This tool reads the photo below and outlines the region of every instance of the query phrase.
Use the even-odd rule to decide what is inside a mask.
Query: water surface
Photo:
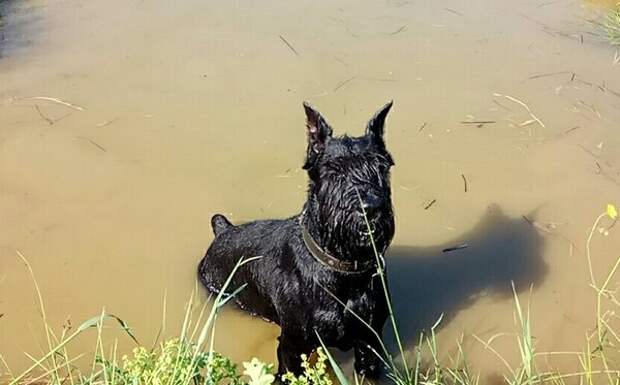
[[[32,263],[47,304],[49,322],[58,328],[69,318],[74,325],[105,309],[124,318],[146,344],[153,340],[161,325],[163,298],[167,299],[166,335],[173,335],[183,315],[183,306],[195,284],[195,267],[212,239],[209,219],[216,212],[224,213],[235,222],[292,215],[300,210],[305,196],[306,175],[300,169],[305,149],[303,99],[317,106],[339,133],[361,134],[369,116],[389,99],[396,101],[386,128],[388,146],[394,156],[393,189],[397,230],[388,264],[397,313],[408,346],[413,346],[418,331],[444,316],[438,339],[446,354],[455,352],[459,336],[475,368],[489,374],[501,369],[499,362],[475,340],[515,330],[510,282],[514,281],[524,304],[529,301],[538,350],[582,351],[585,332],[594,326],[594,293],[588,286],[585,240],[594,218],[620,196],[620,64],[614,62],[614,51],[590,22],[600,10],[591,4],[574,1],[330,1],[228,1],[70,1],[26,2],[7,16],[4,49],[0,64],[0,314],[0,348],[14,372],[30,363],[22,352],[39,353],[44,340],[33,285],[15,250],[21,251]],[[229,308],[219,320],[216,347],[238,361],[256,356],[274,362],[278,328]],[[603,277],[618,257],[620,235],[614,227],[608,236],[595,232],[592,249],[597,277]],[[493,345],[509,360],[516,360],[519,352],[512,336],[497,338]],[[576,368],[576,358],[554,358],[552,366]],[[77,354],[93,348],[88,335],[71,350]],[[447,253],[441,250],[466,243],[468,248]],[[131,341],[121,337],[121,348],[130,349]]]

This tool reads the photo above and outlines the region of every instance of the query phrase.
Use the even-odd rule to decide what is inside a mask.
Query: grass
[[[607,35],[608,39],[611,44],[616,46],[620,45],[620,2],[615,7],[610,9],[607,13],[603,22],[603,27]]]
[[[5,363],[5,369],[9,376],[8,385],[26,384],[77,385],[101,384],[106,385],[134,385],[141,384],[164,385],[215,384],[223,381],[235,385],[243,383],[235,365],[228,359],[218,354],[213,350],[213,339],[217,317],[221,308],[243,287],[238,288],[228,295],[226,291],[236,271],[246,263],[250,263],[260,257],[247,258],[239,261],[223,286],[222,290],[212,301],[210,309],[207,313],[207,303],[197,304],[193,294],[187,305],[184,319],[178,337],[161,344],[153,349],[148,349],[138,343],[128,325],[120,318],[104,311],[100,314],[79,325],[75,331],[69,334],[63,329],[62,334],[58,337],[47,322],[43,298],[30,265],[20,252],[18,254],[27,267],[32,277],[37,294],[47,339],[47,353],[38,359],[32,358],[33,364],[21,374],[13,375],[2,357],[0,361]],[[89,371],[83,372],[74,366],[74,362],[82,357],[69,357],[66,346],[84,332],[95,327],[97,332],[94,350]],[[111,320],[116,321],[128,335],[138,346],[134,349],[132,357],[123,356],[119,359],[116,340],[107,350],[103,335],[104,323]],[[265,377],[270,375],[271,366],[262,364],[261,369]]]
[[[193,294],[186,306],[184,320],[177,336],[152,348],[147,348],[139,344],[128,325],[120,317],[104,312],[84,322],[72,332],[65,328],[57,335],[47,321],[43,297],[29,262],[18,252],[32,276],[45,329],[47,352],[39,358],[32,357],[33,364],[22,373],[14,374],[0,354],[0,365],[4,364],[8,385],[37,384],[64,385],[267,385],[274,383],[273,366],[255,359],[243,363],[244,371],[240,373],[237,365],[215,351],[213,344],[217,317],[221,308],[244,287],[235,288],[227,295],[232,277],[239,267],[260,257],[239,260],[219,295],[200,304]],[[594,329],[585,333],[583,352],[538,352],[530,320],[530,308],[522,306],[513,285],[516,330],[514,334],[499,333],[486,340],[473,336],[483,347],[497,357],[498,367],[503,367],[504,382],[509,385],[534,385],[541,384],[564,385],[570,383],[620,385],[620,365],[616,360],[620,355],[620,335],[611,325],[620,307],[620,302],[610,287],[620,265],[620,256],[611,269],[601,280],[594,272],[590,246],[597,231],[606,236],[619,217],[614,205],[608,205],[607,210],[597,217],[590,230],[586,244],[586,253],[591,287],[596,295],[596,311],[593,317]],[[472,372],[462,345],[463,336],[457,343],[457,353],[444,358],[437,341],[436,331],[442,322],[441,318],[426,332],[421,334],[413,350],[406,351],[398,329],[398,323],[392,308],[386,281],[383,260],[375,245],[370,224],[366,218],[366,222],[377,262],[377,270],[389,307],[389,325],[393,328],[399,355],[393,356],[377,333],[382,352],[376,352],[387,368],[387,378],[396,385],[477,385],[481,383],[479,374]],[[350,385],[351,381],[345,375],[323,343],[321,336],[317,335],[320,345],[314,362],[304,355],[302,365],[303,372],[299,377],[289,374],[284,377],[284,382],[291,385],[333,385],[332,377],[342,385]],[[97,332],[90,367],[82,372],[74,363],[84,355],[69,357],[67,346],[87,330],[95,328]],[[120,355],[116,341],[106,341],[103,325],[110,322],[118,324],[137,345],[131,355]],[[539,362],[548,356],[569,355],[575,358],[575,371],[568,373],[539,369]],[[514,347],[518,350],[520,359],[510,364],[493,346],[497,338],[514,335]],[[353,373],[352,380],[355,385],[361,385],[366,381]],[[370,327],[359,315],[351,313],[361,322]],[[333,376],[329,374],[327,363],[332,367]],[[600,224],[610,222],[606,228]]]

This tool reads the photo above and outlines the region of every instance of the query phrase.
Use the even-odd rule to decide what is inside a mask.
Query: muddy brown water
[[[105,309],[124,318],[146,345],[152,342],[162,322],[163,297],[167,297],[166,336],[174,335],[183,316],[183,306],[195,284],[195,267],[212,238],[209,218],[220,211],[236,222],[293,215],[304,201],[306,177],[300,169],[305,145],[302,100],[309,100],[321,110],[339,133],[360,134],[368,117],[388,99],[396,101],[387,126],[387,143],[394,156],[393,187],[397,232],[388,260],[397,316],[408,347],[414,346],[417,332],[444,315],[438,334],[443,357],[455,352],[459,336],[474,367],[486,374],[501,370],[501,363],[475,339],[516,331],[510,281],[515,281],[523,304],[529,302],[538,351],[582,351],[586,332],[594,326],[594,292],[588,286],[585,240],[592,222],[608,202],[620,203],[620,65],[617,54],[590,22],[600,11],[595,4],[572,1],[373,1],[291,2],[117,1],[95,2],[72,0],[22,3],[6,17],[0,74],[0,351],[15,372],[30,364],[23,352],[39,355],[44,339],[34,288],[16,250],[29,258],[44,296],[50,323],[58,330],[69,316],[74,326]],[[218,319],[216,348],[239,361],[256,356],[274,362],[278,328],[230,308]],[[620,232],[613,227],[607,236],[595,232],[592,249],[595,273],[601,280],[620,254]],[[519,357],[514,335],[495,338],[493,346],[512,363]],[[92,351],[94,334],[86,334],[70,348],[74,354]],[[575,357],[553,356],[548,365],[574,369],[578,364]],[[131,342],[111,328],[105,332],[120,337],[121,350],[131,349]],[[49,97],[71,103],[73,107],[35,97]],[[463,244],[469,248],[448,252],[441,250]]]

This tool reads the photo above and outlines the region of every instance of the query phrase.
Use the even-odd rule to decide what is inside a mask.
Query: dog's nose
[[[370,192],[362,199],[362,207],[366,213],[371,213],[375,211],[384,205],[384,199],[380,195]]]

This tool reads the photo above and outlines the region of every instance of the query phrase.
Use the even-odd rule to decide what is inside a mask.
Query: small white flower
[[[250,377],[249,385],[269,385],[274,382],[275,378],[270,372],[271,367],[262,362],[256,358],[254,358],[249,362],[244,362],[243,365],[245,369],[243,374]]]

